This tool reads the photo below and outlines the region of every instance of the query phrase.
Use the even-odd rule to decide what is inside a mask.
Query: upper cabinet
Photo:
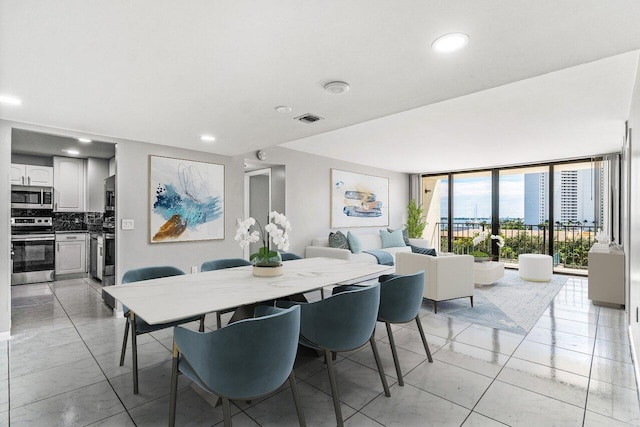
[[[53,156],[54,186],[54,211],[59,212],[85,212],[85,183],[86,167],[84,159]]]
[[[53,167],[18,164],[11,164],[11,185],[46,186],[50,187],[53,186],[54,176]]]
[[[105,208],[105,180],[109,175],[109,161],[106,159],[92,158],[88,158],[86,163],[87,171],[87,191],[86,210],[89,212],[103,212]]]

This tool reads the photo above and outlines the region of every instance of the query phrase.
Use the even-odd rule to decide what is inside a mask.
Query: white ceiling
[[[0,106],[0,118],[107,136],[232,155],[289,142],[285,146],[322,155],[407,172],[428,172],[572,157],[619,150],[635,77],[640,39],[640,2],[633,0],[511,0],[419,1],[327,0],[320,2],[281,0],[276,2],[191,0],[187,2],[148,0],[125,1],[59,0],[55,2],[0,0],[0,94],[13,94],[24,101],[20,107]],[[468,33],[471,41],[463,51],[447,55],[433,53],[429,46],[438,35],[455,31]],[[351,91],[339,96],[326,93],[321,86],[334,79],[350,82]],[[325,119],[313,124],[302,124],[292,117],[311,112]],[[218,140],[211,145],[200,142],[199,134],[212,133]],[[277,114],[273,107],[286,104],[294,108],[290,114]]]

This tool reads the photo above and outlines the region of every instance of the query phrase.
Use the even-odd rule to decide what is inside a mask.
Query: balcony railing
[[[575,269],[588,269],[588,251],[595,242],[596,226],[579,224],[555,224],[553,228],[553,248],[554,266]],[[505,245],[500,251],[500,260],[512,263],[517,263],[519,254],[528,253],[534,253],[547,254],[549,245],[549,225],[540,225],[520,224],[516,226],[504,224],[500,230],[500,235],[505,239]],[[474,236],[481,231],[487,231],[489,235],[492,234],[491,225],[486,223],[466,222],[455,222],[451,231],[448,228],[447,223],[438,223],[436,227],[440,234],[440,250],[463,254],[471,253],[475,250],[491,253],[491,242],[490,237],[475,247],[472,242]],[[451,232],[453,248],[448,248],[448,237]]]

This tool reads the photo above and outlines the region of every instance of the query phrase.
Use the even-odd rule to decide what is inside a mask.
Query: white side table
[[[480,285],[488,285],[493,283],[504,277],[504,263],[500,262],[474,262],[474,283]]]

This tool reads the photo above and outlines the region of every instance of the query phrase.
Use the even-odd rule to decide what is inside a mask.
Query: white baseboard
[[[4,332],[0,333],[0,342],[5,341],[7,341],[11,339],[11,335],[10,332]]]

